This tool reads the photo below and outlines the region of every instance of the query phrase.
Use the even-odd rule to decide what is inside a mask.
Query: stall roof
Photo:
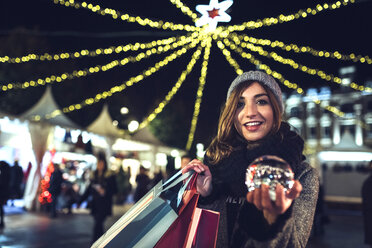
[[[53,118],[47,119],[44,117],[49,114],[50,114],[54,111],[60,109],[54,99],[50,85],[49,87],[48,85],[44,94],[36,104],[30,109],[19,116],[20,119],[30,120],[34,120],[34,116],[40,116],[40,121],[49,123],[53,125],[56,125],[67,128],[80,129],[82,128],[63,114],[61,114]]]
[[[100,114],[87,128],[88,131],[94,133],[99,134],[105,136],[119,138],[119,137],[124,138],[125,138],[124,131],[119,129],[113,125],[113,121],[109,113],[107,104],[105,104]]]

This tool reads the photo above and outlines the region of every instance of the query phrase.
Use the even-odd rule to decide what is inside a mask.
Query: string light
[[[102,55],[107,55],[115,53],[118,54],[124,52],[130,51],[134,51],[153,48],[157,46],[170,44],[178,40],[179,41],[184,39],[190,36],[190,35],[184,36],[172,37],[164,39],[156,40],[146,43],[139,43],[131,44],[116,46],[111,46],[107,48],[99,48],[92,50],[84,49],[79,51],[71,52],[64,52],[57,54],[53,54],[45,53],[41,55],[35,54],[29,54],[24,56],[18,57],[14,57],[6,56],[0,57],[0,63],[24,63],[32,61],[56,61],[66,59],[75,59],[85,57],[94,57]],[[194,38],[198,36],[198,32],[193,32],[191,35]]]
[[[200,39],[192,40],[192,43],[174,52],[165,58],[161,61],[157,62],[154,66],[150,67],[137,76],[132,77],[127,81],[117,86],[110,88],[110,90],[99,93],[94,97],[88,98],[77,104],[73,104],[63,108],[62,110],[56,110],[51,113],[44,116],[45,119],[50,119],[62,114],[63,113],[69,113],[74,111],[79,110],[85,107],[99,102],[104,99],[111,97],[115,93],[121,92],[128,87],[132,86],[132,85],[141,81],[151,75],[155,73],[164,67],[170,62],[174,60],[184,54],[190,49],[194,48],[200,41]],[[43,117],[36,115],[31,118],[34,121],[40,121]]]
[[[191,123],[191,127],[189,132],[188,139],[186,146],[186,150],[189,151],[193,142],[197,123],[200,111],[201,104],[202,100],[203,92],[206,80],[208,65],[212,43],[212,39],[209,35],[204,41],[202,45],[206,46],[205,48],[205,52],[203,57],[203,61],[202,65],[201,74],[199,81],[199,86],[196,95],[196,99],[194,107],[194,111]]]
[[[227,29],[229,32],[238,31],[242,31],[246,29],[254,29],[259,28],[265,26],[269,26],[292,21],[297,19],[304,18],[314,15],[326,10],[332,10],[351,4],[355,2],[355,0],[344,0],[342,1],[338,1],[332,4],[323,3],[323,5],[318,4],[315,8],[310,8],[299,10],[296,14],[284,15],[282,14],[277,17],[271,17],[260,20],[245,22],[243,24],[237,25],[228,26]]]
[[[114,60],[107,64],[102,66],[101,65],[97,65],[86,69],[76,70],[71,73],[63,73],[58,76],[55,75],[49,76],[43,79],[39,79],[23,82],[25,83],[9,83],[5,86],[4,82],[2,87],[0,87],[1,91],[5,91],[13,89],[26,89],[29,87],[33,87],[42,86],[48,83],[49,84],[56,82],[60,83],[68,79],[70,80],[74,78],[83,77],[102,71],[107,71],[115,67],[120,66],[124,66],[130,62],[134,63],[142,60],[149,57],[155,53],[160,54],[184,45],[193,41],[194,37],[190,35],[189,37],[167,45],[149,49],[135,56],[130,56],[121,60]]]
[[[256,46],[250,43],[241,42],[237,36],[233,38],[234,43],[244,48],[248,48],[250,50],[259,53],[259,54],[268,58],[271,58],[280,63],[289,65],[294,69],[302,71],[310,75],[315,75],[319,77],[324,80],[340,84],[342,83],[342,79],[331,74],[328,74],[323,71],[319,69],[315,69],[301,64],[296,63],[294,60],[287,58],[281,56],[274,52],[268,52],[260,46]],[[367,92],[372,92],[372,88],[363,86],[364,85],[359,85],[354,82],[352,82],[349,87],[353,88],[355,90]]]
[[[245,35],[237,35],[233,33],[235,39],[236,35],[239,39],[250,43],[257,44],[265,46],[269,46],[273,48],[277,47],[285,51],[292,51],[296,53],[307,53],[317,57],[321,57],[330,58],[347,61],[351,61],[356,62],[372,64],[372,59],[367,56],[357,55],[353,53],[349,54],[342,54],[337,51],[331,52],[323,50],[317,50],[308,46],[298,46],[295,44],[286,44],[283,42],[277,40],[273,41],[266,39],[261,39],[252,37]]]
[[[169,29],[173,31],[180,30],[189,31],[196,31],[199,29],[195,26],[180,24],[175,24],[171,22],[153,21],[147,18],[142,18],[138,16],[131,16],[127,14],[123,14],[118,11],[111,9],[107,8],[103,8],[99,5],[88,4],[87,2],[77,3],[73,0],[66,1],[64,0],[54,0],[53,3],[62,5],[66,7],[73,7],[77,9],[83,8],[91,11],[102,16],[109,15],[114,19],[119,19],[131,23],[136,23],[142,26],[149,26],[152,28],[162,29],[166,30]]]
[[[178,91],[179,89],[182,85],[188,75],[189,75],[198,59],[200,58],[201,51],[203,47],[199,46],[192,56],[192,57],[188,65],[187,64],[187,69],[183,71],[178,79],[178,80],[162,101],[154,111],[148,116],[145,119],[139,126],[139,130],[145,127],[155,119],[158,114],[162,112],[164,108]]]
[[[236,60],[231,57],[231,52],[226,49],[224,43],[220,41],[217,41],[217,45],[225,56],[226,59],[229,63],[235,70],[238,75],[242,74],[243,72],[239,65],[236,61]]]
[[[179,0],[171,0],[169,1],[173,4],[177,6],[176,7],[180,9],[182,13],[183,13],[188,16],[194,21],[192,22],[195,22],[197,17],[197,14],[193,12],[190,8],[185,5]]]

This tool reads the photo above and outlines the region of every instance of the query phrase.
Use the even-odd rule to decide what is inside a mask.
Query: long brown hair
[[[221,112],[219,120],[217,135],[212,141],[210,145],[207,149],[206,154],[211,164],[216,164],[226,157],[230,155],[231,153],[238,145],[247,142],[240,135],[236,130],[234,124],[234,118],[237,108],[240,97],[245,89],[250,86],[254,82],[258,81],[247,81],[238,85],[227,100]],[[281,121],[281,114],[278,100],[276,98],[269,88],[262,84],[263,83],[258,82],[266,91],[270,100],[271,105],[273,110],[274,119],[274,123],[272,129],[268,135],[274,134],[279,130]]]

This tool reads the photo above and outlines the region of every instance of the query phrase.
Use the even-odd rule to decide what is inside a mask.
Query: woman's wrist
[[[264,217],[270,226],[271,225],[277,220],[278,216],[277,214],[274,214],[264,210],[263,213]]]

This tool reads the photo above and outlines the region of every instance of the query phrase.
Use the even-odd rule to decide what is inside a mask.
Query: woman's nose
[[[250,117],[258,115],[257,114],[257,106],[254,104],[246,104],[245,108],[244,109],[244,114],[246,117]]]

